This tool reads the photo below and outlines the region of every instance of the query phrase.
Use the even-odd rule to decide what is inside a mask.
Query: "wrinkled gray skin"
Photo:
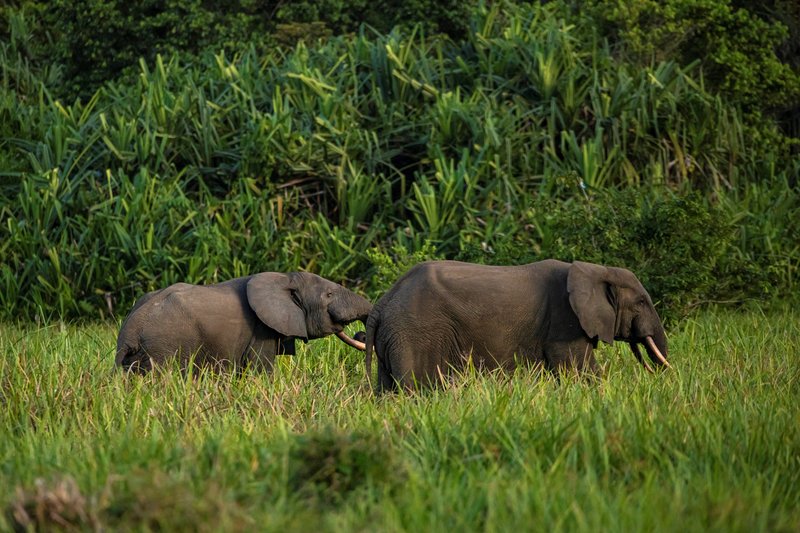
[[[599,339],[609,344],[616,340],[628,340],[634,353],[641,362],[637,345],[650,335],[663,356],[667,356],[667,339],[662,325],[649,295],[634,274],[625,269],[578,262],[570,264],[552,259],[521,266],[489,266],[450,261],[432,261],[413,266],[375,305],[366,323],[366,370],[371,378],[371,351],[375,349],[378,369],[377,391],[435,383],[452,368],[461,369],[470,356],[477,368],[513,367],[515,359],[541,365],[554,372],[565,370],[599,372],[593,353]],[[648,355],[659,367],[664,365],[645,344]]]
[[[346,325],[358,319],[364,323],[372,307],[369,301],[337,284],[310,273],[279,273],[267,272],[206,286],[179,283],[147,294],[138,300],[122,325],[117,342],[116,365],[130,371],[144,372],[175,357],[179,358],[184,369],[192,356],[196,366],[237,367],[251,366],[263,370],[271,370],[276,354],[295,354],[294,338],[312,339],[341,332]]]

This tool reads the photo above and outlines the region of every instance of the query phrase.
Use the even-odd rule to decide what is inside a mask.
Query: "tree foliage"
[[[1,8],[4,17],[17,20],[31,28],[33,36],[26,51],[37,64],[55,63],[63,66],[63,79],[51,88],[55,94],[71,99],[77,96],[86,98],[104,83],[125,74],[134,74],[140,58],[150,63],[158,55],[182,54],[194,58],[206,50],[238,51],[254,43],[264,50],[281,44],[293,46],[299,40],[310,42],[336,34],[355,32],[364,24],[386,34],[396,26],[411,27],[418,24],[428,32],[463,36],[475,1],[389,0],[372,1],[358,0],[353,1],[333,0],[289,2],[278,0],[146,0],[134,2],[123,0],[54,0],[50,2],[29,0]],[[10,37],[24,33],[7,23],[0,33]]]
[[[615,0],[595,0],[590,3],[593,17],[603,23],[603,29],[626,55],[641,64],[671,59],[687,65],[698,61],[706,81],[729,101],[755,113],[775,113],[797,110],[800,99],[800,77],[795,52],[800,48],[800,8],[792,2],[735,2],[731,0],[636,0],[631,2]]]
[[[212,282],[262,270],[308,270],[376,292],[386,284],[387,261],[366,252],[406,248],[408,256],[393,262],[405,265],[432,243],[438,256],[517,262],[551,257],[592,259],[627,266],[652,283],[654,295],[679,312],[701,300],[763,297],[765,287],[794,288],[799,259],[797,175],[800,167],[773,123],[745,120],[739,106],[708,90],[695,71],[670,60],[644,65],[629,62],[598,36],[590,13],[568,19],[559,3],[524,5],[505,3],[473,9],[464,38],[429,35],[418,27],[383,34],[364,31],[284,48],[251,46],[236,53],[175,54],[139,60],[135,75],[110,81],[84,99],[66,102],[48,88],[59,80],[59,70],[42,69],[31,59],[36,40],[25,32],[24,16],[12,20],[14,38],[0,47],[3,75],[0,87],[0,254],[0,303],[6,316],[106,316],[128,307],[140,292],[178,281]]]

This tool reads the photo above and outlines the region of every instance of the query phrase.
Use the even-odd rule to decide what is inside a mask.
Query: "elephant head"
[[[650,359],[657,365],[665,367],[670,366],[666,358],[668,352],[666,335],[662,324],[649,295],[641,283],[632,272],[624,268],[608,267],[576,261],[570,267],[568,272],[567,287],[570,305],[577,316],[582,328],[589,338],[598,339],[610,344],[615,340],[624,340],[628,342],[635,357],[648,371],[653,372],[650,366],[642,357],[637,344],[643,344]]]
[[[335,334],[346,343],[364,351],[364,344],[347,336],[343,330],[345,325],[359,319],[364,325],[372,306],[369,301],[339,285],[314,274],[302,272],[284,273],[268,272],[254,275],[247,283],[247,301],[262,322],[284,336],[300,338],[305,340],[319,338],[331,334]]]

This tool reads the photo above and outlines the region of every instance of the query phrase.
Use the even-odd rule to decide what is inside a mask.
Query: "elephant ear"
[[[268,272],[254,275],[248,282],[246,287],[248,303],[261,321],[270,328],[287,337],[307,338],[307,332],[304,311],[294,299],[292,293],[296,288],[290,275],[279,273]]]
[[[567,286],[570,304],[587,336],[591,338],[597,337],[601,340],[609,344],[613,343],[616,323],[616,310],[609,296],[610,291],[607,268],[599,265],[577,261],[572,264],[568,271]]]

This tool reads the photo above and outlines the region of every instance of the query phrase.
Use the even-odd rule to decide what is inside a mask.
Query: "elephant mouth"
[[[346,344],[355,348],[361,351],[366,351],[366,344],[349,336],[342,330],[338,332],[337,331],[336,336]]]
[[[671,368],[671,366],[657,346],[652,336],[646,336],[643,343],[647,353],[652,362],[657,364],[662,367]],[[645,368],[650,373],[654,373],[653,369],[643,357],[636,342],[631,341],[629,343],[631,350],[636,358]]]

